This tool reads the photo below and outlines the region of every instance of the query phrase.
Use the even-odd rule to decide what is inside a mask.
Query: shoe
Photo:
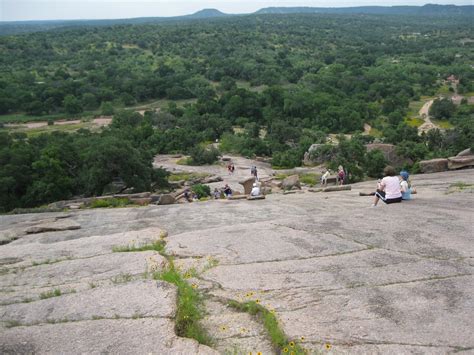
[[[373,208],[378,206],[374,204],[373,204],[370,206]]]

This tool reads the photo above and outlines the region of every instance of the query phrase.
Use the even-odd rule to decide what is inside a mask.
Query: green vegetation
[[[211,193],[210,188],[208,185],[201,184],[197,184],[192,186],[192,191],[197,195],[198,199],[204,198],[210,196]]]
[[[311,173],[306,173],[308,174],[301,174],[300,177],[300,182],[311,186],[315,186],[315,185],[319,184],[320,180],[320,175]]]
[[[127,273],[120,273],[120,274],[115,276],[112,278],[112,282],[115,284],[120,284],[130,282],[133,278],[133,276],[131,274]]]
[[[414,118],[424,97],[434,97],[440,91],[452,93],[443,82],[451,74],[460,80],[457,90],[460,94],[474,91],[472,44],[460,41],[473,36],[470,16],[437,17],[435,21],[428,17],[391,15],[319,14],[260,14],[181,23],[171,26],[148,24],[66,28],[53,31],[0,37],[0,122],[35,120],[53,121],[59,118],[91,117],[95,114],[114,115],[112,125],[96,132],[77,126],[46,126],[26,133],[0,127],[0,212],[34,207],[75,196],[99,196],[114,183],[137,192],[165,188],[167,184],[166,172],[152,167],[153,155],[160,153],[179,153],[188,155],[187,164],[212,164],[220,153],[206,144],[219,139],[221,152],[272,157],[274,167],[289,168],[301,165],[305,152],[314,143],[325,144],[327,135],[341,133],[354,135],[333,151],[327,146],[326,153],[332,155],[331,164],[347,166],[352,181],[361,180],[372,161],[360,147],[369,141],[358,136],[368,123],[372,128],[370,135],[383,142],[397,145],[399,152],[416,164],[419,160],[450,155],[472,146],[474,139],[473,106],[466,103],[456,106],[445,100],[434,100],[432,116],[443,121],[444,131],[418,136],[416,128],[421,121]],[[146,111],[143,116],[125,108]]]
[[[134,204],[127,198],[105,198],[101,199],[93,199],[89,205],[90,208],[113,208],[124,207]]]
[[[169,182],[186,181],[190,181],[200,179],[209,176],[209,174],[203,173],[195,173],[183,172],[180,172],[176,173],[171,173],[168,178]]]
[[[55,289],[50,291],[49,291],[41,293],[39,297],[41,298],[39,299],[44,299],[61,296],[62,294],[61,290],[58,288]]]
[[[164,254],[165,246],[166,243],[161,238],[160,240],[156,240],[149,244],[145,244],[137,246],[132,244],[133,245],[121,246],[114,246],[112,250],[114,251],[112,252],[134,252],[149,251],[151,250],[159,252],[160,254]]]
[[[257,317],[262,322],[270,337],[273,345],[279,353],[292,353],[300,355],[305,354],[305,352],[301,346],[294,341],[289,340],[285,335],[279,326],[278,321],[275,315],[264,307],[255,301],[249,301],[244,303],[240,303],[231,299],[228,303],[229,306],[242,312],[245,312]]]
[[[168,266],[164,271],[154,274],[154,278],[171,283],[177,286],[178,290],[178,304],[176,318],[176,332],[178,336],[181,336],[196,339],[200,344],[211,345],[212,341],[210,337],[199,322],[203,318],[202,299],[198,292],[190,285],[185,280],[185,276],[180,273],[175,267],[173,262],[170,258],[169,261]]]

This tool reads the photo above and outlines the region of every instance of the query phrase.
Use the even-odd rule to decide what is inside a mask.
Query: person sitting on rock
[[[402,200],[409,200],[413,197],[411,197],[412,194],[416,194],[416,191],[414,187],[412,187],[409,181],[409,173],[404,170],[400,172],[400,187],[402,195]]]
[[[253,187],[251,191],[250,196],[259,196],[260,194],[260,189],[257,183],[253,183]]]
[[[223,190],[225,196],[228,198],[232,196],[232,189],[228,186],[230,185],[226,184]]]
[[[219,199],[221,194],[221,192],[216,188],[215,188],[213,193],[214,199]]]
[[[402,201],[402,196],[400,188],[400,184],[399,179],[396,175],[395,169],[391,166],[387,166],[384,170],[385,177],[378,183],[377,191],[375,193],[375,198],[372,207],[376,207],[379,200],[381,199],[385,204],[397,203]]]
[[[184,197],[186,201],[191,202],[192,202],[192,197],[189,189],[185,189],[184,193]]]

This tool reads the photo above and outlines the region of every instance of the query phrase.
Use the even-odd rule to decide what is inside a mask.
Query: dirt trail
[[[434,101],[434,99],[430,99],[432,100],[427,101],[422,107],[419,112],[419,116],[425,121],[422,125],[418,127],[418,134],[426,133],[428,131],[432,129],[440,129],[440,127],[431,121],[429,114],[429,112],[430,108]]]

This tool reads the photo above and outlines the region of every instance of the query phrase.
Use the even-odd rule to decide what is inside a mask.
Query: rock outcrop
[[[448,159],[442,158],[438,159],[434,159],[422,161],[420,163],[420,168],[423,173],[429,173],[442,172],[448,170]]]
[[[301,189],[299,177],[299,175],[291,175],[293,176],[286,177],[281,183],[281,188],[284,190],[290,190],[297,189]]]
[[[474,167],[474,155],[463,155],[459,156],[448,158],[448,169],[451,170],[459,169],[469,167]]]
[[[253,185],[253,184],[255,181],[255,177],[250,177],[238,182],[243,186],[245,195],[249,195],[252,189]]]

